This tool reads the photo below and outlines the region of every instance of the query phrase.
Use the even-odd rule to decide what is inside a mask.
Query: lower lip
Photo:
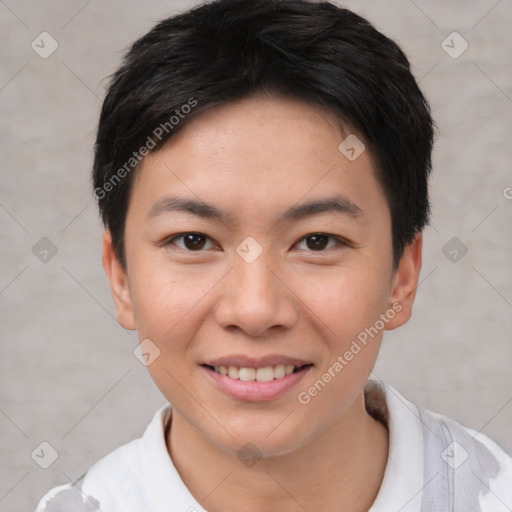
[[[228,376],[220,374],[209,368],[202,366],[208,376],[222,392],[238,400],[251,402],[266,401],[275,399],[283,395],[300,381],[313,366],[308,366],[281,378],[263,382],[255,381],[244,381],[233,379]]]

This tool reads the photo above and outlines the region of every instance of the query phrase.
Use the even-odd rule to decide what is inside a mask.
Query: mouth
[[[282,396],[293,387],[297,385],[315,365],[311,363],[290,358],[272,357],[259,360],[254,360],[243,357],[233,357],[208,362],[200,365],[204,370],[209,382],[213,384],[217,390],[239,401],[250,402],[259,402],[273,400]]]
[[[232,379],[247,382],[267,382],[282,379],[288,375],[295,373],[312,366],[311,362],[299,365],[288,364],[286,365],[282,364],[257,367],[258,368],[232,365],[222,365],[214,366],[206,364],[202,365],[204,367],[220,375],[226,376]]]

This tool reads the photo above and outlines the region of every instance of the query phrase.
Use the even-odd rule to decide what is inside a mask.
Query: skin
[[[239,509],[254,512],[277,510],[335,511],[342,502],[346,511],[364,511],[372,505],[382,480],[388,453],[388,430],[365,411],[363,390],[380,349],[381,331],[306,406],[298,402],[297,393],[308,389],[349,348],[353,340],[397,303],[402,308],[384,327],[392,330],[409,320],[421,265],[421,234],[405,250],[397,269],[393,269],[391,223],[388,204],[374,171],[372,157],[368,149],[351,163],[337,148],[351,130],[342,131],[330,113],[299,101],[273,96],[255,96],[209,110],[191,121],[163,148],[145,158],[135,178],[125,225],[126,270],[118,263],[108,230],[104,233],[103,260],[122,327],[138,330],[140,340],[149,339],[162,351],[148,369],[157,386],[173,406],[172,425],[167,438],[168,450],[185,484],[204,508],[212,512]],[[228,397],[214,386],[200,365],[212,358],[236,354],[258,357],[274,354],[297,357],[314,364],[299,383],[279,398],[261,402],[247,402]],[[287,208],[312,200],[329,198],[340,193],[360,209],[358,216],[331,210],[299,219],[278,220]],[[204,201],[228,213],[224,219],[207,219],[184,211],[166,211],[148,219],[148,213],[156,202],[169,195]],[[249,235],[262,247],[262,254],[250,265],[236,253],[237,246]],[[251,467],[244,466],[236,454],[248,441],[257,447],[263,458]],[[206,235],[201,251],[188,250],[183,239],[172,236],[194,231]],[[313,250],[305,237],[324,232],[333,236],[323,250]]]

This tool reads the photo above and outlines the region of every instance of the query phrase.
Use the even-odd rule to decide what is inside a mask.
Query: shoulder
[[[36,512],[59,512],[67,510],[66,506],[73,504],[77,512],[97,510],[96,505],[102,510],[124,510],[127,503],[130,508],[126,510],[135,510],[146,507],[153,499],[148,493],[154,492],[155,480],[154,475],[160,471],[164,473],[171,471],[172,464],[165,445],[164,425],[170,414],[170,405],[168,404],[158,410],[142,436],[116,449],[95,463],[87,472],[81,480],[81,490],[69,484],[57,487],[51,490],[41,499]],[[83,497],[83,500],[77,500],[77,496]],[[60,509],[60,503],[64,504],[64,508]]]
[[[415,406],[421,427],[423,450],[423,490],[422,505],[425,510],[438,511],[440,503],[453,505],[453,510],[478,510],[484,512],[503,512],[512,510],[512,457],[486,435],[464,426],[450,418],[419,406]]]
[[[512,458],[490,438],[481,433],[466,427],[447,417],[411,403],[392,387],[382,382],[372,381],[366,388],[366,406],[370,413],[388,426],[390,443],[387,465],[382,485],[372,511],[378,512],[391,509],[399,503],[408,503],[403,512],[458,510],[488,512],[510,512],[512,508]],[[410,496],[410,489],[421,489],[414,496]]]
[[[426,478],[432,478],[438,483],[437,487],[452,496],[461,509],[491,511],[511,510],[512,504],[512,457],[490,438],[482,433],[466,427],[443,415],[419,407],[424,433],[424,446]]]

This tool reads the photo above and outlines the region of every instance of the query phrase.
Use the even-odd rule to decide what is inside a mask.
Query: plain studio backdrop
[[[1,61],[0,66],[0,211],[1,243],[0,292],[2,351],[0,362],[0,511],[29,512],[48,488],[79,478],[95,461],[122,444],[141,435],[156,409],[165,402],[134,353],[138,338],[119,326],[101,263],[101,227],[90,187],[90,172],[95,131],[107,76],[118,67],[123,51],[161,19],[196,4],[192,1],[28,1],[0,0]],[[512,2],[508,0],[449,1],[403,0],[389,2],[369,1],[343,3],[367,18],[401,45],[412,63],[414,73],[431,104],[439,130],[435,148],[431,192],[433,211],[432,226],[425,230],[424,261],[414,313],[409,323],[396,331],[386,333],[374,376],[396,387],[412,402],[447,415],[493,438],[507,450],[512,450],[512,342],[511,218],[512,214],[512,87],[511,46]]]

